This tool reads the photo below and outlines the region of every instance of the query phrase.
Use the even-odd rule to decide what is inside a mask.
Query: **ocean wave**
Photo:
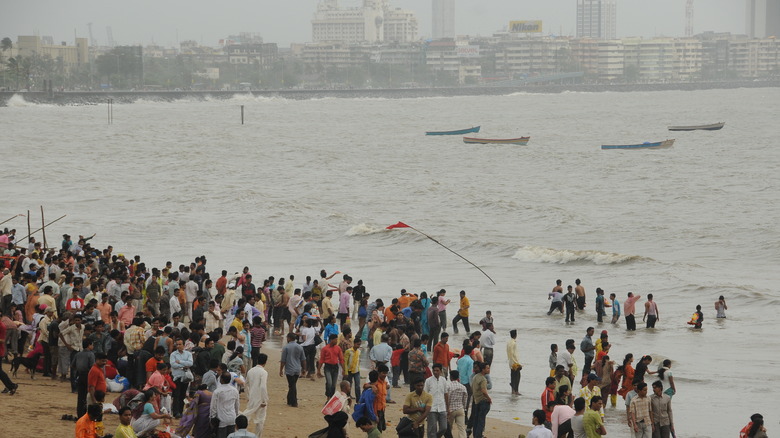
[[[582,262],[598,265],[621,264],[639,261],[647,261],[652,259],[640,256],[615,253],[593,250],[576,250],[558,249],[535,246],[523,246],[515,252],[512,258],[527,262],[563,264]]]
[[[47,104],[39,104],[34,102],[30,102],[24,99],[24,97],[20,94],[15,94],[6,101],[6,106],[16,108],[29,107],[48,106],[52,106]]]
[[[362,236],[375,234],[384,232],[389,231],[384,227],[362,223],[360,223],[351,227],[345,234],[345,236]]]

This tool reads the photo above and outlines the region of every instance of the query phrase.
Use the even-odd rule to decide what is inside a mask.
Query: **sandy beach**
[[[63,414],[75,415],[76,395],[71,393],[69,384],[41,377],[39,373],[33,381],[24,371],[20,370],[14,382],[19,384],[19,390],[13,397],[4,394],[0,397],[4,420],[1,428],[3,436],[20,437],[59,438],[73,436],[76,425],[71,421],[60,420]],[[320,412],[325,401],[324,392],[324,379],[298,381],[299,408],[288,407],[285,402],[287,388],[286,380],[278,375],[280,354],[277,337],[264,346],[263,350],[269,357],[268,362],[270,403],[263,437],[272,438],[304,438],[313,432],[327,426]],[[485,436],[489,438],[517,438],[519,434],[526,434],[530,428],[488,417]],[[402,416],[401,409],[405,390],[393,389],[393,399],[398,403],[387,406],[386,417],[390,424],[384,436],[396,436],[394,427]],[[119,423],[117,415],[105,415],[104,420],[106,433],[113,433]],[[366,436],[351,421],[349,425],[349,437],[354,438]],[[109,393],[105,400],[111,403],[119,394]],[[242,408],[247,401],[242,393]],[[8,413],[13,409],[13,421]],[[8,372],[10,367],[4,364],[4,369]]]

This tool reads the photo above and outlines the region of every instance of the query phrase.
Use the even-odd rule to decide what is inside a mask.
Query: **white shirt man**
[[[181,305],[177,296],[172,296],[169,301],[170,312],[172,316],[175,313],[181,313],[182,307],[181,309]]]
[[[220,383],[215,391],[213,392],[210,407],[210,417],[219,419],[218,436],[226,436],[235,425],[235,420],[238,415],[240,408],[240,397],[237,388],[230,384],[231,380],[230,374],[226,373],[220,376]]]
[[[565,369],[566,373],[569,373],[573,362],[571,352],[565,350],[558,353],[557,360],[557,365],[563,365]]]
[[[448,392],[449,386],[446,378],[441,375],[442,371],[440,364],[435,364],[432,370],[433,375],[425,381],[424,391],[432,395],[433,401],[428,418],[428,436],[437,436],[439,432],[443,432],[447,430],[447,403],[446,399]]]
[[[481,332],[481,335],[479,339],[480,345],[484,348],[491,348],[491,349],[495,347],[496,340],[495,339],[495,335],[492,331],[488,329]]]
[[[257,437],[261,438],[266,417],[267,405],[269,401],[269,397],[267,388],[268,374],[264,367],[267,359],[264,354],[261,354],[258,365],[249,370],[246,377],[246,392],[248,400],[246,409],[241,415],[245,415],[250,422],[254,422],[255,426],[254,430]]]

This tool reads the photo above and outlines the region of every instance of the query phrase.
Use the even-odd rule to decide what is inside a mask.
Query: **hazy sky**
[[[148,44],[153,42],[166,46],[176,45],[178,41],[193,39],[205,45],[215,46],[220,38],[243,31],[260,33],[266,41],[286,46],[293,42],[306,42],[311,40],[311,20],[318,0],[227,0],[223,2],[200,0],[134,0],[130,1],[104,0],[31,0],[9,2],[0,15],[0,37],[10,36],[15,42],[16,36],[35,34],[54,37],[55,42],[66,41],[71,45],[75,36],[88,37],[87,23],[92,22],[94,35],[100,45],[107,44],[106,27],[111,26],[116,44]],[[544,21],[544,33],[575,35],[576,0],[456,0],[456,32],[460,35],[488,35],[505,27],[510,20],[540,19]],[[618,36],[680,36],[684,34],[686,0],[618,0]],[[745,31],[745,0],[696,0],[694,27],[696,33],[708,30],[741,33]],[[431,36],[431,0],[391,0],[391,6],[416,11],[419,20],[421,37]],[[361,4],[360,0],[341,0],[340,4],[345,6]]]

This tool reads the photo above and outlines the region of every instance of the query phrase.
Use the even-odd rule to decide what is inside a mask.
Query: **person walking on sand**
[[[279,373],[280,377],[286,376],[288,384],[287,405],[293,407],[298,407],[297,396],[297,382],[302,371],[306,366],[306,361],[303,349],[296,341],[296,335],[293,333],[287,333],[287,343],[282,350]]]
[[[643,321],[646,321],[646,328],[655,328],[656,321],[660,320],[660,315],[657,304],[653,299],[653,294],[648,294],[646,303],[645,304],[645,310],[643,318]]]
[[[635,296],[632,292],[628,292],[627,297],[624,303],[624,311],[626,323],[626,331],[636,331],[635,312],[635,304],[641,297],[641,295],[637,295]]]
[[[210,405],[210,417],[212,420],[212,424],[217,424],[216,438],[227,438],[227,436],[235,431],[236,424],[235,420],[239,413],[240,407],[240,398],[238,389],[231,384],[231,374],[226,372],[220,376],[220,384],[213,393]]]
[[[6,355],[6,326],[0,322],[0,380],[4,385],[7,391],[12,395],[16,393],[18,386],[18,384],[13,383],[7,374],[2,368],[2,362]],[[2,317],[2,312],[0,312],[0,317]]]
[[[257,365],[252,368],[247,374],[245,387],[248,400],[246,409],[241,413],[254,423],[254,433],[258,438],[262,437],[269,398],[268,390],[267,386],[268,382],[268,373],[265,369],[268,357],[265,353],[259,353],[257,360]]]
[[[467,389],[460,381],[460,372],[453,369],[450,373],[450,379],[447,396],[448,423],[452,432],[453,438],[467,438],[465,420],[465,409],[468,399]]]
[[[492,400],[488,392],[487,377],[490,372],[490,365],[479,362],[475,362],[474,367],[475,374],[471,381],[474,398],[474,404],[472,418],[473,438],[483,438],[483,434],[485,427],[486,416],[490,410]]]
[[[717,301],[715,303],[715,308],[717,313],[716,316],[718,318],[726,318],[725,310],[729,309],[728,308],[726,304],[725,298],[722,294]]]
[[[338,334],[330,334],[327,345],[321,349],[319,365],[317,366],[318,375],[324,364],[325,384],[325,395],[328,400],[336,392],[336,385],[339,378],[339,368],[344,362],[343,350],[338,346]]]

